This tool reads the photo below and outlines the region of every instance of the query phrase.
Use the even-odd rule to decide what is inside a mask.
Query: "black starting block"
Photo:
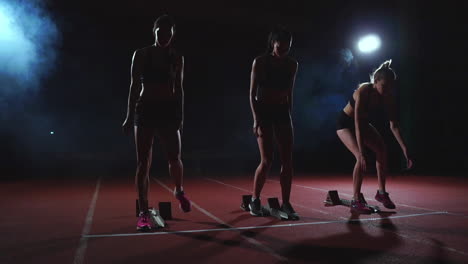
[[[153,208],[149,208],[149,209],[152,219],[154,218],[154,222],[159,226],[163,227],[167,225],[164,221],[166,220],[170,220],[172,219],[172,215],[171,202],[159,202],[159,210],[157,210]],[[136,217],[138,217],[140,212],[138,198],[136,201]]]
[[[159,211],[162,218],[166,220],[172,220],[172,215],[171,202],[159,202],[158,207],[159,205]]]
[[[288,215],[280,209],[278,198],[274,197],[275,198],[268,198],[268,205],[266,206],[262,206],[262,216],[273,216],[281,220],[289,219]],[[251,203],[252,195],[243,195],[242,198],[242,202],[240,208],[245,211],[249,212],[250,210],[249,205],[250,201]]]
[[[351,200],[343,199],[339,198],[338,191],[334,190],[333,190],[328,191],[328,192],[326,200],[324,201],[324,205],[328,207],[328,206],[332,206],[341,205],[349,207],[351,206]],[[381,212],[380,208],[377,206],[368,205],[368,207],[374,212],[372,213],[377,213]],[[367,203],[361,193],[359,199],[363,201],[367,204]]]

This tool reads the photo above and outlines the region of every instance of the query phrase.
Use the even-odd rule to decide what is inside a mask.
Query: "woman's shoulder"
[[[367,83],[362,83],[358,85],[357,89],[355,90],[353,94],[360,95],[364,94],[368,94],[372,88],[372,83],[366,82]]]
[[[140,58],[145,57],[148,52],[152,46],[147,46],[145,47],[139,48],[135,50],[133,56],[136,57]]]
[[[260,55],[254,58],[254,63],[264,63],[266,60],[268,56],[269,55],[263,54],[261,55]]]
[[[140,48],[136,49],[135,52],[138,53],[145,53],[150,50],[150,49],[154,47],[153,45],[149,45],[151,46],[147,46]]]
[[[178,60],[182,59],[184,58],[183,53],[178,50],[174,48],[171,48],[169,52],[171,55],[173,57]]]
[[[372,88],[372,86],[373,84],[369,82],[367,82],[359,84],[357,89],[355,90],[361,92],[367,91]]]
[[[290,65],[294,65],[292,66],[298,65],[298,61],[293,57],[289,56],[287,58],[286,56],[287,61]]]
[[[252,65],[252,67],[257,69],[262,68],[263,68],[263,65],[265,65],[267,57],[267,55],[263,54],[264,55],[260,55],[254,58]]]
[[[288,68],[292,71],[298,70],[297,69],[298,65],[298,61],[294,58],[289,56],[287,57],[286,57]]]

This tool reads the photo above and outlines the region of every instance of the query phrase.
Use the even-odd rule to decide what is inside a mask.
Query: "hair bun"
[[[392,59],[390,59],[386,61],[382,64],[382,68],[389,69],[392,62]]]
[[[394,80],[396,80],[396,75],[392,68],[390,68],[391,62],[392,64],[392,59],[390,59],[385,61],[370,75],[370,79],[371,83],[373,83],[381,78],[386,76],[391,78]]]

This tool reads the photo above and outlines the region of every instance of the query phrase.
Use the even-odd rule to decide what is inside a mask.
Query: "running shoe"
[[[283,203],[281,207],[281,210],[287,214],[289,220],[299,220],[299,216],[295,211],[292,206],[288,201],[287,203]]]
[[[351,202],[350,211],[351,213],[364,214],[370,214],[373,212],[371,208],[368,207],[366,203],[360,200],[352,200]]]
[[[153,225],[151,221],[149,212],[147,211],[145,212],[140,212],[139,215],[137,225],[137,231],[148,231],[152,229],[153,227]]]
[[[260,198],[256,198],[256,199],[250,202],[249,204],[250,214],[254,216],[263,216],[263,212],[261,204]]]
[[[394,203],[393,203],[389,197],[389,195],[386,191],[384,194],[381,194],[378,190],[375,196],[375,199],[379,202],[381,202],[384,206],[385,207],[389,209],[395,209],[396,207]]]
[[[181,192],[176,192],[175,196],[179,201],[180,202],[179,207],[182,211],[186,213],[191,211],[191,203],[190,201],[185,194],[184,191],[179,191]]]

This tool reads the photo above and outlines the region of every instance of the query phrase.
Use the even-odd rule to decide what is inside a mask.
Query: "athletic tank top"
[[[260,97],[262,93],[267,90],[284,91],[288,90],[290,87],[292,77],[290,72],[289,72],[283,68],[277,67],[273,67],[271,59],[273,58],[269,54],[266,59],[265,66],[265,75],[263,79],[259,82],[258,91]]]
[[[163,61],[157,65],[153,60],[153,48],[148,48],[145,55],[146,55],[144,64],[142,74],[140,78],[143,83],[151,83],[164,84],[172,82],[175,77],[175,53],[172,49],[168,52],[163,54],[159,59]]]

